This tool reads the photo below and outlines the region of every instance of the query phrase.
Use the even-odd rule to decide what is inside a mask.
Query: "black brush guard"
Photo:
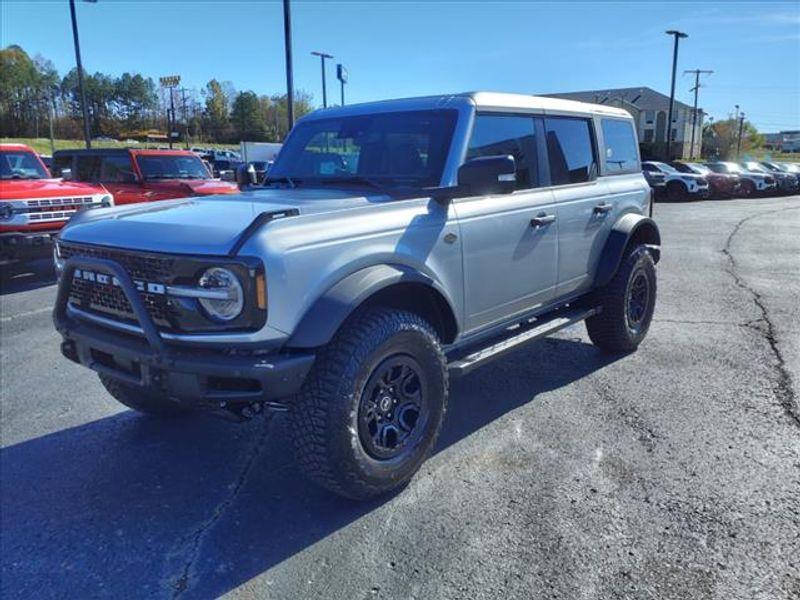
[[[55,327],[63,338],[61,349],[64,356],[99,373],[127,384],[158,389],[167,397],[188,406],[216,410],[222,409],[245,418],[264,406],[282,406],[274,401],[288,397],[298,391],[314,361],[314,354],[280,353],[261,355],[231,356],[199,347],[195,348],[168,345],[162,337],[127,271],[117,262],[106,259],[76,256],[64,261],[53,316]],[[86,269],[107,274],[116,278],[130,305],[141,329],[142,336],[119,333],[68,314],[68,305],[75,269]]]

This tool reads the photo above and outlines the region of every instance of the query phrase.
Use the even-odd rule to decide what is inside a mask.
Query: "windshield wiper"
[[[278,177],[269,177],[265,178],[263,184],[268,185],[274,183],[284,182],[289,184],[291,188],[297,188],[297,183],[301,180],[287,176],[280,176]]]

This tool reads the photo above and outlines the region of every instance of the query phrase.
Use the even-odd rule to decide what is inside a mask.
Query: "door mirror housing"
[[[472,195],[487,194],[505,194],[513,192],[516,186],[516,165],[514,157],[510,155],[498,155],[473,158],[464,163],[458,170],[458,185],[464,188],[466,192]]]
[[[61,178],[65,180],[71,180],[72,178],[72,169],[70,168],[62,168],[61,171]]]

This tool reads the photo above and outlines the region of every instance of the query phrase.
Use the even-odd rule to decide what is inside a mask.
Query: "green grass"
[[[49,138],[0,138],[0,143],[19,143],[28,145],[38,153],[48,155],[52,154],[52,148]],[[155,148],[159,146],[166,146],[166,143],[150,143],[128,144],[122,142],[112,141],[92,141],[92,148],[123,148],[128,147],[141,149],[150,148]],[[54,139],[55,150],[67,149],[84,148],[84,143],[82,139],[75,140],[61,139]],[[238,146],[230,144],[195,143],[190,145],[206,148],[231,149],[238,150]],[[173,143],[174,149],[182,149],[186,147],[181,143]]]

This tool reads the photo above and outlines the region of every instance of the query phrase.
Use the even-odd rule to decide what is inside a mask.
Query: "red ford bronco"
[[[69,218],[79,209],[113,205],[113,198],[102,185],[65,181],[53,178],[39,157],[30,147],[20,144],[0,144],[0,264],[6,264],[26,259],[47,256],[51,251],[51,237],[60,230]]]
[[[62,150],[54,153],[54,170],[65,178],[77,181],[102,183],[114,196],[116,205],[216,194],[232,194],[240,192],[236,184],[214,179],[197,155],[189,151],[132,149],[116,149]]]

